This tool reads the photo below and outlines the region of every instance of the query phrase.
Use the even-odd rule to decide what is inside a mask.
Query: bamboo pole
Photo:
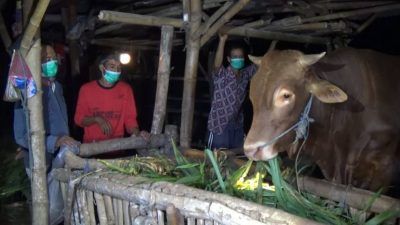
[[[87,204],[85,192],[83,189],[78,189],[77,192],[77,194],[78,208],[81,215],[81,222],[82,220],[84,225],[88,225],[90,220],[89,218],[89,214],[87,208]]]
[[[102,195],[104,196],[105,208],[108,219],[108,224],[111,225],[115,225],[116,223],[115,215],[113,211],[113,206],[111,197],[107,195]]]
[[[86,193],[88,209],[90,223],[88,224],[92,225],[96,225],[95,213],[94,209],[94,205],[93,192],[89,191],[86,191]]]
[[[74,169],[87,169],[92,170],[96,169],[105,168],[105,166],[101,163],[99,162],[95,159],[84,159],[77,156],[71,152],[69,152],[69,151],[65,153],[65,163],[69,168]]]
[[[231,7],[219,20],[214,23],[214,25],[209,28],[206,33],[202,36],[200,44],[200,46],[203,46],[212,36],[216,34],[219,29],[226,23],[236,14],[245,6],[251,1],[249,0],[239,0],[236,4]]]
[[[20,47],[21,54],[25,57],[27,54],[31,46],[33,38],[38,30],[38,29],[43,18],[45,12],[48,6],[50,0],[39,0],[39,1],[35,10],[32,16],[29,21],[29,23],[26,28],[24,32]]]
[[[120,22],[124,23],[140,25],[155,26],[169,25],[175,27],[182,27],[183,23],[180,19],[175,19],[164,17],[148,16],[129,13],[117,12],[105,10],[101,10],[98,16],[98,17],[100,21],[111,22]]]
[[[243,27],[254,28],[261,27],[267,25],[269,25],[271,22],[271,20],[259,19],[261,20],[258,20],[244,24]]]
[[[80,51],[79,40],[74,40],[68,39],[69,52],[70,64],[70,71],[72,78],[73,79],[77,79],[76,78],[80,73],[80,59],[79,61]],[[68,22],[67,29],[70,30],[75,24],[77,20],[77,0],[68,0]],[[77,86],[77,85],[73,85],[73,89],[79,88]],[[79,90],[74,90],[73,93],[78,93]],[[77,96],[74,96],[74,99],[77,99]]]
[[[289,34],[280,32],[266,31],[243,27],[236,27],[236,28],[228,30],[224,30],[220,32],[225,33],[229,35],[238,36],[244,36],[263,39],[272,40],[277,40],[291,42],[305,43],[326,45],[326,43],[330,41],[329,40],[328,38],[317,37],[307,36],[308,35]]]
[[[106,153],[111,152],[118,150],[136,149],[151,148],[155,148],[163,146],[169,141],[165,135],[160,134],[158,135],[152,135],[149,142],[145,141],[142,137],[138,137],[118,138],[110,140],[95,142],[97,143],[87,143],[80,145],[80,151],[79,156],[89,156]]]
[[[129,207],[129,202],[125,200],[123,200],[122,203],[123,211],[123,215],[124,225],[130,225]]]
[[[196,30],[200,27],[201,21],[201,0],[193,0],[191,3],[191,8],[190,17],[191,19],[189,29],[186,33],[186,47],[187,45],[184,79],[184,83],[182,103],[182,108],[180,134],[180,142],[181,146],[185,147],[189,147],[191,142],[192,131],[193,121],[194,105],[196,84],[197,72],[199,55],[200,47],[200,39],[193,40],[191,37]]]
[[[369,25],[373,23],[378,16],[378,14],[375,14],[373,15],[364,22],[361,26],[357,28],[356,32],[357,34],[360,33],[366,29]]]
[[[166,207],[166,211],[167,225],[184,225],[184,220],[183,216],[182,216],[177,208],[172,204],[168,204]]]
[[[94,191],[94,196],[96,201],[97,209],[97,213],[99,220],[99,225],[107,225],[107,217],[104,200],[102,195],[95,192]]]
[[[2,14],[0,12],[0,36],[4,45],[4,46],[6,50],[10,47],[12,42],[8,31],[5,24],[4,19]]]
[[[215,12],[214,12],[212,16],[196,30],[193,34],[193,35],[192,39],[195,40],[197,39],[207,31],[214,22],[218,20],[221,16],[223,14],[233,5],[233,1],[227,1],[226,3]]]
[[[118,220],[117,224],[120,225],[124,225],[123,207],[122,200],[120,199],[114,199],[115,202],[116,200],[117,214],[117,222]]]
[[[342,21],[338,22],[326,22],[312,23],[304,24],[289,26],[276,26],[266,27],[265,30],[274,31],[278,31],[283,32],[281,31],[289,32],[304,31],[323,30],[340,31],[346,29],[346,25],[347,24]]]
[[[307,177],[303,177],[298,180],[298,184],[300,189],[325,198],[340,202],[345,199],[347,204],[352,207],[362,210],[373,197],[375,194],[369,191],[356,188],[352,187],[348,187],[344,185],[336,184],[323,180]],[[400,210],[400,201],[396,199],[386,196],[382,196],[375,199],[372,204],[370,210],[372,212],[379,213],[383,212],[387,210]]]
[[[374,13],[382,13],[380,12],[399,10],[400,8],[400,4],[389,4],[391,5],[387,5],[374,7],[364,9],[348,11],[342,12],[334,13],[327,15],[301,19],[303,23],[317,22],[322,21],[331,20],[356,16]]]
[[[167,104],[168,91],[170,72],[170,64],[172,47],[174,30],[173,26],[162,26],[161,31],[161,38],[159,58],[159,62],[157,76],[157,81],[156,96],[153,117],[151,132],[153,134],[161,134],[163,127],[165,119]]]
[[[31,144],[30,148],[32,152],[33,162],[31,187],[32,193],[33,225],[43,225],[48,224],[49,207],[46,173],[45,146],[44,133],[45,135],[42,110],[43,109],[42,100],[41,75],[40,61],[41,57],[40,39],[37,39],[26,57],[27,64],[30,69],[38,90],[36,95],[28,99],[28,104],[30,129],[30,133],[27,134],[31,136]]]
[[[158,225],[164,225],[165,223],[165,216],[163,211],[161,210],[157,210],[157,215]]]

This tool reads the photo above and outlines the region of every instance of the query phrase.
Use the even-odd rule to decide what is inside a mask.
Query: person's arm
[[[222,65],[224,53],[225,42],[226,42],[228,36],[225,34],[223,34],[219,36],[219,43],[215,57],[214,64],[214,71],[217,71]]]

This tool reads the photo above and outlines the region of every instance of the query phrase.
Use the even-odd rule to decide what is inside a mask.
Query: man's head
[[[232,45],[230,48],[229,53],[229,57],[228,55],[227,60],[230,64],[233,69],[238,70],[242,69],[244,66],[245,59],[244,58],[245,56],[244,49],[242,46],[238,45]]]
[[[43,45],[41,53],[41,58],[42,76],[51,79],[55,79],[55,77],[58,71],[58,62],[57,55],[53,47],[49,45]]]
[[[112,84],[118,81],[121,73],[121,64],[118,57],[114,54],[109,54],[111,55],[107,55],[101,62],[99,66],[99,68],[102,74],[104,80],[111,84]]]

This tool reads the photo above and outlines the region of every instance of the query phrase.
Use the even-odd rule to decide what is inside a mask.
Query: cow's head
[[[274,143],[266,146],[267,143],[295,124],[298,120],[306,104],[310,94],[314,95],[319,101],[326,103],[335,103],[347,101],[347,95],[341,89],[329,82],[319,78],[309,71],[309,67],[323,57],[325,53],[310,55],[306,55],[298,51],[288,50],[283,51],[272,51],[261,57],[257,57],[249,56],[250,60],[260,67],[251,82],[250,91],[250,97],[253,107],[253,118],[252,125],[245,142],[244,147],[244,151],[248,158],[255,160],[267,160],[273,158],[281,151],[288,150],[289,144],[293,143],[295,136],[294,131],[284,136]]]

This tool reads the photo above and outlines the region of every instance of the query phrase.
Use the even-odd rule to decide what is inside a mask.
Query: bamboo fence
[[[98,224],[103,225],[107,224],[124,225],[149,224],[160,225],[169,224],[174,225],[189,224],[203,224],[238,225],[245,224],[259,225],[266,224],[275,225],[279,224],[300,225],[311,225],[319,223],[292,215],[281,210],[260,205],[222,194],[209,192],[181,185],[164,182],[148,183],[145,178],[100,172],[84,175],[78,171],[71,172],[66,169],[58,169],[53,171],[56,179],[60,181],[65,202],[69,203],[70,209],[66,205],[65,212],[65,224],[84,225]]]

